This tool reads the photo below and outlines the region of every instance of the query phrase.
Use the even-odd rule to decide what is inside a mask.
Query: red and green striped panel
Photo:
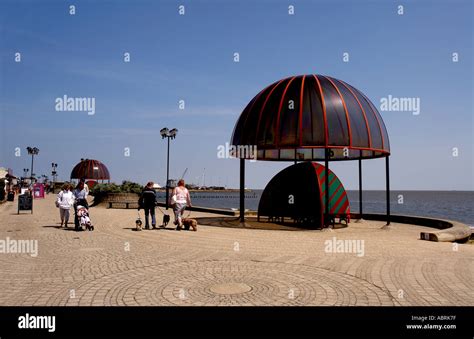
[[[350,212],[349,200],[348,200],[346,192],[341,182],[337,176],[329,169],[329,214],[340,215],[349,214]],[[325,181],[325,166],[317,163],[313,163],[318,178],[320,189],[320,194],[322,203],[323,211],[325,211],[325,190],[326,186]]]

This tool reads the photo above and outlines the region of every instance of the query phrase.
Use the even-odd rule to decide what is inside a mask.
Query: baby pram
[[[81,228],[85,227],[85,229],[89,231],[93,231],[94,230],[94,226],[92,225],[91,220],[89,216],[88,210],[85,206],[78,205],[77,208],[77,217],[79,221],[79,224]]]

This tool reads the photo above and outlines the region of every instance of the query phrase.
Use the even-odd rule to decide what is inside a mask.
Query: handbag
[[[55,202],[55,205],[58,209],[60,206],[59,199],[62,199],[63,193],[62,195],[62,190],[58,195],[58,196]]]
[[[177,195],[175,194],[171,196],[171,205],[176,205],[177,201]]]

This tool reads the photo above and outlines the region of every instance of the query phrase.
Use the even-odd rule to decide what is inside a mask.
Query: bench
[[[124,206],[126,207],[118,207],[119,208],[123,208],[127,209],[132,208],[137,209],[138,207],[138,202],[136,201],[109,201],[108,203],[108,207],[109,209],[114,208],[113,206],[118,206],[116,205]],[[131,207],[132,206],[134,207]]]
[[[339,218],[339,222],[341,225],[344,220],[347,226],[350,221],[350,214],[330,214],[329,217],[329,223],[334,227],[336,222],[336,218]]]
[[[289,217],[291,221],[292,218],[294,224],[302,225],[307,224],[320,224],[320,216],[312,217],[304,216],[306,217]],[[347,226],[350,221],[350,214],[330,214],[328,217],[328,224],[330,224],[334,227],[336,222],[336,218],[338,218],[340,224],[344,221]],[[267,216],[267,222],[284,223],[284,216]],[[258,215],[257,219],[260,223],[260,215]]]

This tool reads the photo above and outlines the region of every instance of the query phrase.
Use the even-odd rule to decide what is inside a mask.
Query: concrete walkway
[[[390,230],[382,230],[383,223],[375,221],[351,222],[348,228],[326,231],[299,231],[242,229],[199,225],[199,232],[177,231],[165,229],[137,232],[133,230],[137,210],[124,210],[96,207],[91,209],[91,218],[96,228],[95,232],[76,232],[59,227],[59,212],[54,206],[54,196],[48,196],[46,200],[35,200],[34,215],[27,212],[17,215],[16,202],[0,204],[0,241],[15,240],[38,240],[38,255],[0,253],[0,305],[216,305],[440,305],[474,305],[474,246],[470,244],[439,243],[419,240],[420,231],[433,231],[429,228],[394,223]],[[193,212],[191,217],[210,217],[210,214]],[[343,248],[346,253],[338,253]]]

